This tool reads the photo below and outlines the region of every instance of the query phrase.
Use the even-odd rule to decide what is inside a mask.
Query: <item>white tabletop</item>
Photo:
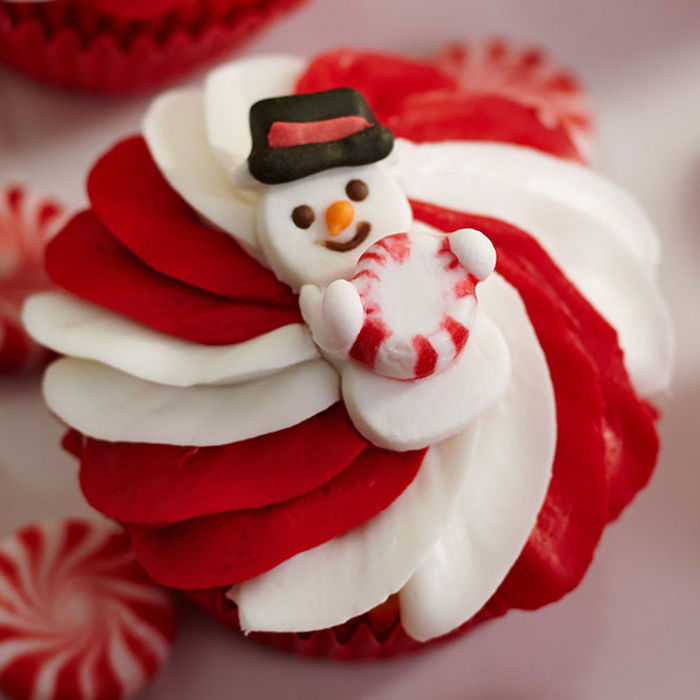
[[[695,0],[640,0],[626,2],[553,0],[402,0],[318,0],[252,43],[248,52],[291,51],[307,55],[335,45],[377,47],[421,55],[455,39],[503,35],[546,46],[564,63],[576,67],[595,100],[600,138],[597,166],[643,201],[663,234],[662,286],[672,308],[678,344],[675,387],[661,426],[663,451],[656,477],[620,520],[607,531],[593,566],[580,587],[562,602],[536,613],[513,612],[450,644],[398,660],[360,665],[306,661],[257,647],[221,630],[194,612],[186,612],[171,664],[142,696],[144,700],[323,698],[387,700],[475,698],[485,700],[697,698],[700,681],[700,508],[700,454],[696,429],[700,415],[700,96],[700,4]],[[87,166],[109,143],[137,129],[147,98],[97,98],[60,93],[0,70],[0,180],[21,179],[76,206],[84,202],[83,183]],[[45,413],[39,394],[39,376],[0,380],[0,536],[32,520],[90,512],[78,492],[75,463],[58,449],[60,427]]]

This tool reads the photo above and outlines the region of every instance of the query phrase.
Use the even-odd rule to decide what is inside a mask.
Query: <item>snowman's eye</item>
[[[305,229],[309,228],[315,220],[315,214],[312,208],[307,205],[299,205],[293,211],[291,217],[295,225],[300,228]]]
[[[362,201],[369,195],[369,189],[367,185],[363,180],[353,179],[346,184],[346,193],[349,198],[354,201]]]

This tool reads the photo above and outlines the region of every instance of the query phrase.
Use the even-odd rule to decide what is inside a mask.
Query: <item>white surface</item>
[[[633,2],[531,0],[402,2],[399,22],[395,0],[358,0],[353,3],[319,0],[251,45],[251,52],[295,50],[308,55],[332,45],[381,46],[418,54],[460,37],[507,34],[541,43],[577,70],[588,84],[598,110],[600,168],[641,200],[663,233],[662,288],[671,304],[678,340],[675,388],[662,425],[663,454],[652,484],[606,534],[593,566],[580,588],[562,602],[535,613],[513,613],[461,639],[419,655],[372,665],[334,665],[285,656],[240,640],[194,613],[187,613],[171,664],[142,698],[146,700],[227,700],[231,698],[322,700],[331,696],[340,700],[463,700],[604,700],[696,697],[700,676],[698,582],[700,578],[700,510],[697,505],[700,479],[697,427],[700,410],[700,334],[697,301],[700,290],[700,93],[696,87],[700,68],[700,4],[692,0],[640,0]],[[65,95],[0,71],[0,175],[25,179],[75,205],[83,201],[83,172],[106,145],[137,129],[148,98],[104,99]],[[38,376],[0,382],[0,532],[7,532],[31,520],[70,513],[88,513],[76,486],[74,462],[57,449],[60,427],[45,413],[38,395]]]

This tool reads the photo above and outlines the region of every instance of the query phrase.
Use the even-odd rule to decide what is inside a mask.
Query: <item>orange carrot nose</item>
[[[348,200],[338,200],[328,207],[325,213],[325,218],[328,230],[331,236],[334,237],[338,235],[350,225],[354,217],[354,207]]]

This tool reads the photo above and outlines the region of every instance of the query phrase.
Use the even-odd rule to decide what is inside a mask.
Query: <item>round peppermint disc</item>
[[[470,44],[454,44],[433,57],[432,63],[455,80],[459,91],[474,95],[493,95],[500,96],[521,104],[535,107],[544,126],[552,127],[559,123],[563,124],[575,142],[581,154],[588,160],[593,155],[594,135],[592,110],[587,97],[573,74],[560,66],[546,53],[536,48],[524,47],[502,39],[492,40]]]
[[[49,353],[37,345],[27,334],[21,322],[20,315],[23,302],[32,293],[52,287],[44,268],[43,257],[46,244],[66,220],[67,212],[52,199],[36,195],[23,186],[13,183],[0,186],[0,374],[18,371],[41,362],[49,357]]]
[[[412,234],[402,233],[384,237],[371,246],[361,257],[352,284],[356,287],[363,304],[365,315],[364,325],[351,351],[352,357],[363,362],[378,374],[399,379],[422,378],[445,369],[465,347],[477,310],[475,287],[478,280],[461,264],[451,249],[448,235]]]
[[[14,699],[51,700],[102,700],[125,697],[141,689],[161,666],[170,651],[175,632],[175,614],[169,594],[148,579],[135,560],[127,537],[113,525],[76,520],[65,520],[30,526],[15,533],[0,543],[0,689]]]

